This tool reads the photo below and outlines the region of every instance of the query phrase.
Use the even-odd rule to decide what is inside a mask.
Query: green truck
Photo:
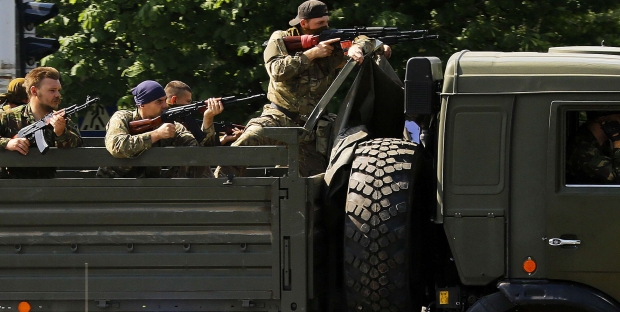
[[[570,184],[566,179],[567,145],[588,112],[620,108],[620,48],[605,47],[561,47],[544,53],[459,51],[444,65],[435,57],[413,57],[408,62],[403,83],[384,61],[362,65],[333,126],[327,172],[307,178],[298,177],[298,143],[304,128],[267,129],[268,134],[289,146],[189,148],[155,148],[134,159],[113,159],[97,139],[87,140],[88,147],[64,150],[53,148],[45,155],[2,152],[0,167],[58,167],[58,178],[49,180],[1,180],[0,223],[0,310],[35,311],[421,311],[620,311],[620,284],[615,220],[620,193],[615,185]],[[216,165],[253,165],[252,176],[211,179],[96,179],[93,172],[98,166],[175,166]],[[415,120],[421,127],[420,145],[402,132],[405,119]]]

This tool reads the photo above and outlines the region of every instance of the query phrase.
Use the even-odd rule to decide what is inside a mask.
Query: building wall
[[[17,44],[6,44],[0,51],[0,92],[5,91],[10,81],[15,77],[16,69],[16,52]],[[16,34],[16,26],[15,3],[14,1],[6,1],[0,1],[0,12],[3,12],[2,17],[0,20],[0,42],[7,43],[11,42],[15,43],[16,39],[15,32]]]

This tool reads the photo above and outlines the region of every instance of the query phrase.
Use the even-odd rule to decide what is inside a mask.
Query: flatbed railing
[[[157,147],[149,149],[137,157],[122,159],[113,157],[103,146],[103,138],[86,138],[85,143],[86,147],[62,149],[52,147],[45,155],[41,155],[36,148],[31,148],[27,156],[22,155],[16,152],[0,151],[0,167],[43,167],[72,168],[76,170],[80,168],[89,169],[105,166],[210,166],[214,168],[218,166],[229,166],[238,165],[260,167],[288,167],[288,176],[297,175],[298,169],[297,155],[298,151],[297,135],[301,128],[266,128],[266,132],[272,134],[288,144],[288,146],[258,146],[236,147],[223,146],[213,147]]]

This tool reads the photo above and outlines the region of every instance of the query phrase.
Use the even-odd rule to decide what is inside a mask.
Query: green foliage
[[[262,44],[274,30],[287,28],[289,19],[294,18],[299,2],[269,0],[43,0],[58,3],[60,15],[37,28],[39,35],[60,38],[61,47],[58,52],[45,58],[42,63],[59,69],[62,73],[65,103],[81,102],[87,94],[100,96],[105,105],[131,106],[130,89],[143,80],[152,79],[164,85],[171,80],[182,80],[193,88],[195,99],[252,92],[265,92],[268,80],[262,57]],[[447,0],[433,1],[359,0],[355,3],[337,0],[328,2],[331,12],[331,28],[359,26],[396,26],[402,29],[427,29],[441,37],[437,40],[408,43],[395,46],[391,64],[401,72],[408,57],[422,55],[436,55],[446,62],[450,55],[459,50],[544,51],[551,46],[570,45],[599,45],[604,39],[606,45],[620,45],[619,3],[608,0],[591,1],[565,0],[534,1],[490,0]],[[262,107],[258,102],[254,107],[229,108],[221,118],[243,122]]]

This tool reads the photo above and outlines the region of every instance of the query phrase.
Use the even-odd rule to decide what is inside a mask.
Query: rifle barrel
[[[87,96],[86,102],[83,104],[75,104],[66,108],[65,109],[65,116],[66,116],[70,115],[87,107],[100,100],[99,99],[98,97],[92,98],[89,97],[91,96]]]
[[[428,39],[437,39],[438,35],[428,35],[428,30],[400,30],[396,27],[374,27],[356,26],[349,29],[331,29],[323,31],[317,37],[317,41],[302,43],[304,36],[288,36],[283,38],[284,45],[289,53],[303,51],[314,46],[319,42],[334,38],[340,38],[341,42],[351,40],[356,37],[362,35],[372,38],[381,40],[386,44],[394,44],[400,42]]]
[[[262,93],[262,94],[251,95],[243,98],[236,99],[235,96],[223,97],[221,99],[222,103],[225,104],[231,104],[236,102],[240,102],[258,99],[265,98],[266,98],[266,94]]]

